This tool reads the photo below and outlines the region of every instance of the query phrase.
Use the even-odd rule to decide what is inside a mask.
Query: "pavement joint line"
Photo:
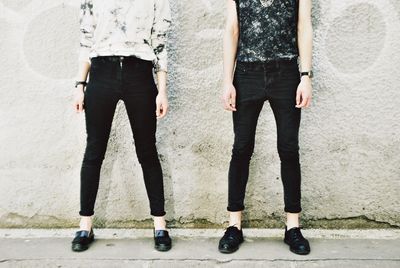
[[[248,262],[266,261],[271,262],[304,262],[327,261],[392,261],[396,262],[400,261],[400,258],[341,258],[326,258],[322,257],[320,258],[292,258],[294,259],[286,258],[261,259],[247,258],[237,258],[239,259],[231,258],[227,259],[215,258],[186,258],[182,259],[178,258],[86,258],[83,260],[88,261],[144,261],[142,262],[151,261],[214,261],[220,263],[226,263],[239,261]],[[0,260],[0,263],[3,263],[13,261],[42,261],[51,260],[66,261],[81,260],[78,258],[71,258],[56,257],[52,258],[11,258]]]
[[[360,230],[328,229],[303,229],[302,231],[307,238],[316,239],[386,239],[390,240],[395,239],[400,239],[400,229],[364,229]],[[78,229],[0,229],[0,239],[12,239],[10,238],[21,239],[50,238],[71,238]],[[152,237],[153,233],[152,229],[110,229],[94,228],[96,237],[102,239],[135,239]],[[169,229],[171,236],[184,239],[187,238],[218,238],[224,233],[223,229],[173,229]],[[244,235],[247,239],[258,238],[282,238],[284,232],[283,229],[265,229],[243,228]]]

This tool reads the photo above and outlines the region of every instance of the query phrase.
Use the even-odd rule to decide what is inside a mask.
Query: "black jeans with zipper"
[[[277,130],[277,146],[281,164],[281,175],[284,191],[284,211],[298,214],[301,210],[301,181],[298,140],[301,114],[301,109],[295,107],[296,103],[296,91],[300,81],[300,75],[296,59],[288,60],[283,59],[269,62],[254,62],[250,63],[238,62],[234,73],[234,84],[237,94],[236,105],[237,111],[233,112],[233,124],[235,137],[229,171],[228,211],[244,211],[244,201],[249,172],[249,163],[254,150],[257,121],[265,101],[268,100],[274,114]]]
[[[90,216],[94,214],[94,207],[99,185],[100,171],[106,150],[116,106],[119,99],[124,102],[132,130],[137,156],[143,171],[144,180],[150,204],[151,216],[165,216],[164,203],[163,175],[156,147],[156,107],[155,100],[158,93],[154,80],[152,70],[153,66],[151,61],[142,60],[132,56],[127,57],[113,56],[92,57],[89,81],[85,91],[84,103],[87,135],[87,143],[81,170],[81,191],[80,195],[81,207],[79,214],[83,216]]]

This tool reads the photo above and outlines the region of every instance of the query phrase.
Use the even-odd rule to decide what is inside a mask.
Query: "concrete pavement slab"
[[[13,231],[2,230],[0,238],[0,267],[400,267],[400,241],[397,230],[391,231],[386,230],[357,231],[352,233],[352,231],[342,232],[340,236],[336,236],[326,230],[308,230],[304,232],[310,240],[312,251],[310,255],[301,256],[291,253],[278,235],[278,229],[275,236],[255,236],[258,230],[243,230],[247,238],[237,253],[227,255],[219,253],[217,249],[218,237],[209,234],[222,234],[222,230],[171,230],[174,235],[174,243],[171,251],[162,253],[153,249],[153,242],[151,236],[151,230],[144,230],[129,238],[129,230],[98,230],[99,235],[89,250],[81,253],[75,253],[70,250],[70,244],[73,234],[72,230],[58,230],[59,236],[50,237],[50,230],[47,237],[34,236],[34,230],[30,230],[31,235],[22,235],[24,230],[19,230],[19,236]],[[375,233],[375,237],[368,237],[368,233]],[[72,235],[62,237],[63,233]],[[359,237],[364,233],[367,238]],[[114,238],[110,237],[112,233]],[[274,231],[270,230],[273,235]]]

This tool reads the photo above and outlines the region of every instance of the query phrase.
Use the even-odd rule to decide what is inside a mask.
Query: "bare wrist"
[[[165,89],[159,89],[158,92],[158,94],[165,95],[167,95],[167,90]]]
[[[311,82],[312,80],[312,78],[310,76],[304,75],[302,76],[301,77],[301,81],[306,81]]]
[[[77,87],[76,85],[76,90],[79,91],[80,91],[84,92],[85,90],[85,86],[83,85],[78,85]]]
[[[223,84],[226,85],[231,85],[233,82],[234,81],[230,78],[226,78],[223,80]]]

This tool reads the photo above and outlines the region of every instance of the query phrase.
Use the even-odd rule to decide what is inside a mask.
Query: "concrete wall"
[[[315,71],[313,107],[302,114],[301,149],[303,184],[303,222],[305,226],[335,228],[400,226],[400,119],[400,2],[396,0],[358,0],[346,1],[315,0],[313,13],[315,30],[314,66]],[[79,1],[43,0],[0,0],[0,200],[0,227],[60,227],[77,226],[79,204],[79,172],[85,144],[84,115],[75,115],[71,106],[74,80],[77,72],[78,32],[78,13]],[[200,227],[218,227],[226,220],[227,172],[233,137],[231,115],[223,111],[220,104],[222,61],[221,39],[224,21],[224,0],[171,0],[174,24],[170,36],[170,66],[169,85],[171,110],[167,118],[158,123],[158,147],[165,175],[166,205],[171,226]],[[122,103],[117,109],[105,162],[96,207],[96,226],[119,227],[149,227],[149,209],[140,167],[137,162],[125,109]],[[276,148],[275,123],[267,103],[259,120],[255,152],[251,165],[251,174],[246,202],[247,208],[245,216],[247,226],[271,227],[282,226],[283,212],[283,199]]]

